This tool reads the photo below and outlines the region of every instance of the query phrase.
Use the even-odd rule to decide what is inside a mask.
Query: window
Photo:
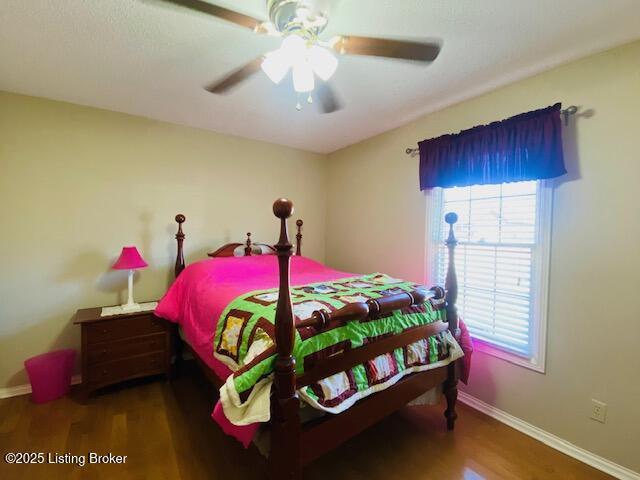
[[[457,305],[459,314],[464,320],[472,336],[481,342],[476,342],[478,349],[539,371],[544,371],[544,358],[551,205],[551,188],[541,181],[523,182],[455,188],[434,189],[432,199],[433,224],[434,258],[432,264],[432,277],[440,284],[444,284],[448,255],[443,243],[449,226],[443,221],[444,213],[452,211],[458,214],[459,219],[454,228],[458,244],[456,248],[456,267],[459,289]]]

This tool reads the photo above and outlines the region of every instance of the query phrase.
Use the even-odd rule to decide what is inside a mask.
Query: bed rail
[[[322,310],[314,311],[310,318],[300,321],[295,325],[296,329],[300,329],[308,327],[312,327],[320,329],[327,328],[332,323],[342,323],[353,320],[363,320],[367,318],[374,318],[396,310],[423,304],[427,298],[441,298],[441,290],[436,287],[434,287],[427,292],[423,289],[416,289],[410,292],[400,293],[366,301],[350,303],[339,309],[333,312]]]
[[[296,378],[296,389],[312,384],[337,373],[346,371],[355,366],[366,362],[386,353],[392,352],[396,349],[401,348],[447,330],[449,326],[444,322],[439,321],[409,329],[401,333],[384,338],[362,347],[344,352],[340,355],[335,355],[319,361],[313,365],[312,369]]]
[[[378,356],[418,341],[422,339],[442,332],[448,329],[447,323],[440,321],[428,325],[412,328],[401,333],[343,353],[316,362],[311,370],[296,378],[296,390],[370,360]],[[393,311],[423,304],[429,298],[441,299],[444,295],[443,290],[439,287],[433,287],[428,291],[420,289],[361,302],[350,303],[332,313],[322,310],[315,311],[310,318],[297,322],[294,328],[301,329],[309,327],[324,329],[336,324],[342,325],[349,321],[355,320],[360,321],[377,318]]]

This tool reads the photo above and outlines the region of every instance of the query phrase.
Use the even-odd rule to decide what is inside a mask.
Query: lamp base
[[[138,311],[143,312],[151,311],[155,309],[158,302],[145,302],[138,305],[138,309],[134,310],[123,310],[123,307],[126,307],[126,303],[125,305],[112,306],[108,307],[103,307],[101,313],[101,317],[116,315],[120,315],[128,313],[134,313]]]
[[[139,311],[141,310],[141,308],[140,304],[136,303],[128,303],[126,304],[120,305],[120,309],[121,309],[123,313],[127,313]]]

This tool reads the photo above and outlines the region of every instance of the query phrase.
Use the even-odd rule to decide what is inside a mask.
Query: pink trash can
[[[58,398],[69,392],[72,374],[75,362],[76,351],[73,349],[65,349],[50,352],[32,357],[24,361],[24,364],[29,378],[32,389],[32,400],[36,403],[44,403]]]

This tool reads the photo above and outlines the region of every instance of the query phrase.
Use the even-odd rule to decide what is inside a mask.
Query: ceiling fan
[[[316,95],[320,102],[320,108],[323,113],[330,113],[340,109],[341,105],[328,81],[337,69],[338,63],[335,53],[342,55],[361,55],[408,60],[425,63],[434,61],[440,52],[440,44],[433,42],[424,42],[342,35],[323,41],[319,37],[329,23],[327,13],[318,8],[314,0],[266,0],[269,21],[263,21],[241,13],[200,0],[165,0],[163,1],[216,17],[249,29],[255,33],[282,37],[282,43],[279,49],[267,53],[237,69],[221,79],[206,87],[207,91],[216,94],[226,94],[260,69],[277,85],[291,70],[294,89],[298,94],[306,94],[308,103],[313,101],[312,93],[318,83]],[[299,111],[302,107],[298,98],[296,107]]]

